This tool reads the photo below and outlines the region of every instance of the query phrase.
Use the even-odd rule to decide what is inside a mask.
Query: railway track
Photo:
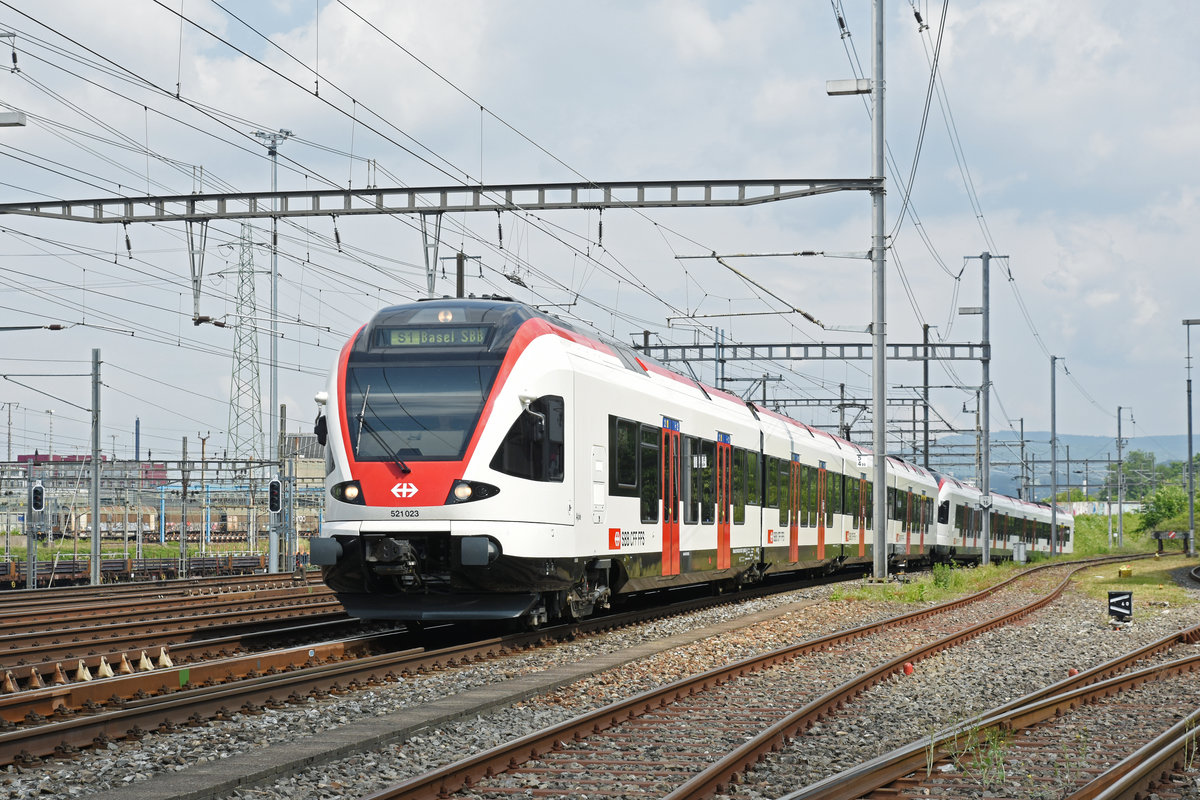
[[[105,596],[109,586],[50,592],[44,590],[13,594],[0,613],[0,696],[120,672],[147,671],[148,654],[158,660],[188,662],[246,649],[254,639],[267,639],[287,620],[293,620],[292,629],[325,623],[347,623],[348,618],[324,586],[289,576],[263,581],[208,579],[201,582],[170,582],[149,587],[112,587],[111,596]]]
[[[854,800],[868,798],[961,797],[984,789],[994,796],[1069,797],[1071,800],[1092,800],[1101,796],[1126,796],[1124,792],[1145,790],[1176,762],[1190,761],[1195,766],[1197,725],[1200,724],[1200,653],[1174,659],[1160,657],[1162,653],[1181,643],[1200,642],[1200,626],[786,796],[786,800]],[[1153,660],[1152,666],[1129,670],[1134,661]],[[1121,785],[1120,795],[1110,795],[1113,787]]]
[[[614,653],[618,659],[589,657],[568,669],[549,669],[546,673],[561,674],[560,678],[548,674],[543,678],[538,672],[535,680],[523,681],[528,687],[543,686],[539,689],[504,688],[510,683],[523,683],[510,679],[525,673],[530,668],[521,665],[526,663],[537,664],[543,663],[545,656],[538,656],[536,650],[520,651],[521,647],[527,647],[538,638],[550,636],[550,630],[535,635],[524,643],[508,640],[503,641],[495,640],[480,644],[485,652],[447,649],[443,651],[420,654],[415,652],[397,654],[403,658],[425,658],[424,662],[411,662],[406,666],[401,661],[390,662],[377,658],[371,663],[362,662],[365,671],[357,672],[350,668],[354,665],[346,660],[328,668],[324,684],[313,684],[306,693],[303,689],[303,681],[316,679],[316,671],[309,672],[313,665],[289,669],[286,665],[275,667],[282,674],[276,675],[262,675],[249,681],[239,682],[246,684],[247,693],[241,693],[242,689],[230,686],[216,687],[204,687],[192,682],[183,692],[176,689],[155,696],[156,707],[151,710],[150,703],[143,703],[139,713],[145,713],[150,723],[138,723],[139,727],[128,728],[132,716],[115,717],[110,720],[110,732],[98,734],[93,730],[92,739],[98,739],[102,742],[110,742],[107,746],[110,751],[114,746],[111,742],[126,737],[140,735],[142,731],[157,730],[168,731],[178,727],[181,732],[173,737],[162,737],[168,752],[173,745],[166,744],[167,740],[185,742],[199,736],[207,741],[217,737],[223,738],[228,735],[240,735],[242,723],[221,726],[218,730],[228,730],[230,733],[183,733],[187,728],[199,724],[206,715],[195,710],[188,712],[186,702],[180,702],[179,706],[168,711],[166,704],[171,701],[185,701],[201,698],[203,688],[225,693],[223,700],[224,707],[217,706],[209,718],[218,719],[232,715],[239,720],[238,714],[258,715],[263,710],[304,702],[306,696],[322,697],[328,695],[328,699],[320,701],[314,708],[323,710],[301,712],[300,717],[316,713],[322,715],[333,713],[341,716],[347,712],[331,711],[348,703],[354,709],[358,701],[351,699],[359,695],[349,695],[345,700],[337,699],[337,695],[350,689],[376,687],[369,695],[390,696],[399,689],[402,697],[414,693],[423,694],[421,688],[427,679],[413,677],[424,672],[438,673],[431,679],[434,684],[447,686],[446,681],[458,681],[453,676],[461,672],[484,676],[488,675],[501,679],[495,690],[481,689],[462,692],[460,702],[456,690],[443,701],[428,702],[428,712],[424,706],[407,711],[396,712],[374,724],[369,717],[350,724],[355,731],[340,729],[327,735],[314,731],[311,741],[291,737],[279,740],[282,747],[271,746],[267,751],[257,750],[258,755],[245,754],[245,760],[240,756],[230,754],[231,760],[214,763],[211,769],[206,765],[193,768],[177,774],[170,771],[155,776],[148,784],[137,783],[137,795],[148,798],[173,797],[182,791],[194,794],[198,797],[212,797],[227,796],[237,785],[271,783],[271,775],[285,775],[303,769],[306,764],[330,764],[313,771],[312,787],[329,785],[320,779],[330,767],[336,772],[343,770],[351,774],[369,772],[372,768],[364,765],[372,765],[380,755],[385,755],[378,752],[383,742],[392,741],[402,741],[412,736],[413,742],[442,741],[452,745],[454,725],[450,721],[465,713],[473,719],[478,715],[487,715],[489,708],[502,709],[515,702],[518,706],[513,711],[514,719],[524,716],[519,709],[525,705],[521,697],[533,698],[535,694],[554,693],[556,685],[564,687],[589,674],[588,667],[596,671],[610,669],[616,664],[629,664],[633,672],[638,672],[633,661],[621,660],[625,658],[644,658],[645,656],[625,656]],[[858,672],[859,666],[854,659],[862,652],[875,647],[872,643],[864,641],[857,646],[851,645],[846,648],[846,655],[827,653],[835,665],[832,672],[835,676]],[[45,737],[39,751],[47,755],[53,755],[56,747],[59,755],[70,755],[74,746],[60,736],[56,745],[52,735]],[[799,622],[805,617],[800,613],[795,622],[776,626],[790,640],[799,635],[807,635],[798,632],[806,630],[808,626]],[[720,634],[720,639],[724,645],[745,635],[737,629],[748,622],[735,623],[735,619],[730,619],[727,629],[729,633]],[[361,737],[362,759],[352,758],[346,767],[337,766],[337,759],[354,752],[351,742]],[[52,718],[52,725],[61,725],[68,722],[81,725],[81,720],[101,716],[96,713],[75,714],[72,718]],[[282,784],[288,788],[278,789],[278,796],[292,796],[297,792],[306,793],[296,787],[307,785],[290,780]],[[543,775],[525,779],[525,790],[552,784]],[[405,751],[423,760],[429,756],[417,755],[427,750],[423,744],[415,744],[416,750],[411,746],[395,746],[397,752]],[[356,790],[347,785],[346,792],[361,794],[382,785],[377,781]],[[542,793],[551,796],[576,796],[581,789],[575,787],[565,793],[550,790]],[[274,719],[280,722],[290,717],[277,711],[268,711],[263,720]],[[141,748],[130,749],[123,744],[119,752],[124,753],[128,751],[129,757],[141,763],[135,754],[141,752]],[[435,731],[450,725],[450,728],[431,735],[436,738],[427,740],[423,731],[431,725]],[[760,638],[756,634],[746,642],[750,649],[762,647]],[[701,644],[716,632],[714,628],[713,633],[705,634],[697,630],[697,638],[689,640]],[[23,766],[22,773],[29,768],[31,777],[50,767],[49,763],[47,767]],[[470,666],[481,660],[493,658],[508,659],[490,662],[493,666]],[[567,640],[580,637],[587,639],[587,632],[581,630],[564,636]],[[282,684],[274,682],[286,679],[294,681],[292,690],[281,689]],[[794,784],[776,794],[748,795],[775,797],[798,787]],[[255,790],[254,795],[273,796],[266,786]],[[775,695],[777,707],[789,702],[778,691]],[[980,611],[965,612],[975,618],[967,620],[972,624],[979,622]],[[258,684],[255,690],[262,693],[257,699],[249,693],[249,684]],[[642,649],[648,654],[659,651],[652,642]],[[108,797],[125,797],[124,793],[116,789],[103,796]],[[769,617],[763,616],[764,620],[780,616],[780,622],[785,621],[779,610]],[[443,674],[441,668],[455,666],[462,667]],[[826,618],[827,614],[823,612],[812,621],[819,624],[819,620]],[[912,649],[912,644],[901,640],[900,646],[906,645],[905,651]],[[295,723],[287,723],[283,731],[292,730]],[[210,786],[209,794],[204,793],[200,786]],[[392,683],[393,678],[402,678],[401,685]],[[912,633],[924,637],[930,633],[926,631]],[[584,690],[595,697],[596,688]],[[393,647],[403,647],[402,640],[397,640]],[[794,615],[802,606],[791,606]],[[571,662],[569,655],[567,661],[557,661],[565,666]],[[602,638],[596,637],[595,642],[607,641],[607,636]],[[604,691],[612,696],[618,696],[619,692]],[[6,740],[3,746],[12,747],[13,743]],[[84,747],[88,744],[87,737],[82,735]],[[161,753],[159,745],[154,745],[154,750]],[[126,709],[112,709],[134,712],[131,707]],[[665,796],[667,792],[661,792],[653,796]],[[602,792],[594,791],[595,796],[603,796]],[[60,733],[66,728],[60,726],[56,731]],[[896,677],[885,679],[896,683]],[[640,634],[631,640],[640,641]],[[404,678],[405,669],[411,676]],[[529,673],[529,678],[534,678],[536,673]],[[595,772],[594,767],[583,768]],[[410,774],[408,769],[399,774]],[[183,760],[169,763],[182,764]],[[613,684],[614,691],[620,684]],[[467,725],[463,733],[472,727]],[[384,746],[384,752],[392,749]],[[511,793],[505,793],[496,796],[506,796]],[[122,725],[127,726],[122,734]],[[803,737],[796,737],[803,743]],[[862,611],[854,611],[855,616]],[[330,684],[328,676],[333,676]],[[295,742],[294,746],[285,743]],[[515,654],[517,658],[508,658]],[[742,778],[733,778],[740,782]]]
[[[910,663],[915,662],[1041,609],[1061,594],[1074,570],[1051,568],[1062,578],[1034,596],[1017,586],[1045,578],[1050,569],[1030,572],[977,595],[759,655],[648,691],[404,782],[371,796],[371,800],[447,797],[564,796],[583,792],[592,797],[666,797],[672,800],[715,796],[774,749],[784,748],[808,728]],[[998,599],[1006,608],[979,622],[973,605],[985,598]],[[864,669],[855,660],[855,653],[870,649],[875,665]]]
[[[503,656],[519,651],[664,616],[663,609],[652,607],[528,633],[481,640],[461,629],[446,628],[451,637],[469,636],[469,642],[428,650],[416,645],[417,637],[395,630],[231,657],[211,659],[183,665],[151,662],[144,670],[130,669],[102,680],[60,680],[0,696],[0,764],[33,764],[43,757],[71,757],[82,748],[126,738],[138,739],[152,731],[165,732],[211,719],[227,719],[237,714],[301,704],[312,698],[377,686],[401,677]],[[666,613],[679,614],[705,607],[736,602],[737,598],[709,597],[673,605]],[[742,598],[782,590],[777,587],[742,594]],[[55,675],[64,675],[59,663]],[[216,640],[201,645],[212,647]]]

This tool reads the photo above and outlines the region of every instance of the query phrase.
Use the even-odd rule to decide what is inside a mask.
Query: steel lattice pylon
[[[253,260],[252,227],[246,221],[242,225],[241,247],[239,259],[235,335],[228,430],[229,457],[241,460],[261,460],[263,451],[262,403],[260,385],[258,340],[255,322],[257,315],[255,293],[255,274]]]

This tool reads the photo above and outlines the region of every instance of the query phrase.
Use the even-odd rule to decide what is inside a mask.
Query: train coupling
[[[410,541],[388,537],[379,537],[370,542],[366,557],[367,562],[387,565],[386,571],[390,574],[415,575],[418,571],[420,557]]]

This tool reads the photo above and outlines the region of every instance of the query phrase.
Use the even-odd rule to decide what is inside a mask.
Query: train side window
[[[766,455],[764,459],[765,503],[766,507],[774,509],[779,507],[778,493],[779,475],[779,470],[777,464],[778,459]]]
[[[874,510],[873,491],[873,483],[870,481],[865,481],[865,495],[864,504],[866,520],[866,529],[873,529]]]
[[[714,441],[701,439],[700,443],[703,465],[699,472],[701,477],[700,486],[700,520],[702,524],[711,524],[715,523],[716,467],[716,445]]]
[[[827,469],[825,500],[825,519],[824,523],[827,530],[833,526],[833,517],[834,509],[832,505],[834,497],[834,487],[831,483],[838,487],[838,498],[840,502],[840,485],[837,480],[841,477],[839,473],[830,473]]]
[[[831,500],[831,514],[840,514],[844,513],[843,499],[844,493],[844,475],[840,473],[830,473],[830,480],[832,481]]]
[[[861,481],[856,477],[851,477],[846,480],[846,497],[847,513],[852,515],[852,524],[854,528],[859,528],[861,520],[860,491]]]
[[[641,522],[646,523],[657,522],[659,518],[660,480],[659,439],[661,435],[661,428],[641,425],[640,458],[640,494]]]
[[[732,467],[732,497],[733,507],[732,520],[734,524],[744,524],[745,520],[746,488],[746,471],[745,466],[747,451],[735,447],[732,451],[733,460]]]
[[[638,495],[638,422],[609,416],[609,494],[616,496],[634,497]]]
[[[804,492],[809,496],[809,528],[817,528],[817,487],[821,485],[821,470],[814,467],[809,467],[809,478],[804,488]]]
[[[759,478],[761,455],[758,451],[747,451],[747,504],[759,507],[762,503],[762,490]]]
[[[547,395],[536,399],[518,416],[503,439],[490,464],[491,469],[516,477],[542,482],[562,482],[564,478],[564,456],[565,406],[562,396]]]
[[[780,459],[777,464],[779,487],[779,526],[788,527],[791,523],[792,500],[791,495],[791,462]]]
[[[804,464],[798,464],[797,468],[799,476],[797,483],[798,499],[797,503],[799,519],[798,527],[811,527],[810,512],[813,498],[808,486],[810,467]]]
[[[682,437],[682,478],[681,482],[683,505],[683,523],[688,524],[696,524],[699,518],[698,487],[698,469],[699,453],[698,440],[694,437]]]

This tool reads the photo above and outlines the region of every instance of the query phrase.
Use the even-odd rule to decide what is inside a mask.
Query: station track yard
[[[0,702],[6,695],[120,673],[144,672],[174,661],[185,663],[253,648],[255,639],[267,643],[287,635],[284,624],[308,629],[325,624],[346,624],[349,619],[330,592],[310,576],[277,575],[233,578],[220,578],[15,593],[6,597],[0,609]],[[15,722],[0,706],[0,720]]]
[[[1057,584],[1064,569],[1057,566],[1055,579],[1028,577],[1020,584],[1040,583],[1038,590],[1015,588],[997,592],[953,611],[924,608],[914,615],[921,621],[897,624],[886,634],[844,630],[864,614],[859,604],[821,602],[805,610],[804,603],[768,601],[749,615],[650,641],[651,633],[633,637],[647,640],[627,651],[587,655],[573,664],[569,655],[556,666],[528,666],[519,655],[476,666],[477,655],[434,656],[434,665],[475,665],[437,672],[437,676],[472,671],[491,673],[474,687],[437,688],[446,695],[369,719],[352,720],[335,705],[350,698],[353,679],[347,671],[331,697],[317,702],[318,715],[349,723],[336,729],[327,724],[306,740],[284,741],[268,749],[185,768],[185,759],[172,759],[171,771],[137,784],[137,797],[229,796],[237,785],[260,784],[260,788],[236,796],[355,796],[371,792],[405,774],[416,775],[401,792],[388,792],[377,796],[429,796],[453,789],[455,766],[446,773],[428,773],[431,768],[474,750],[486,752],[491,746],[490,717],[520,717],[528,731],[532,722],[573,717],[585,707],[603,706],[615,697],[627,706],[602,709],[599,728],[613,731],[637,729],[618,746],[616,759],[599,757],[581,765],[553,751],[591,746],[570,741],[574,735],[558,728],[531,735],[504,754],[490,753],[492,778],[468,781],[467,797],[564,796],[708,796],[728,790],[738,797],[775,797],[804,785],[794,767],[785,770],[784,784],[758,793],[746,783],[756,770],[744,771],[761,757],[741,746],[753,736],[744,725],[773,730],[785,759],[789,737],[811,747],[802,729],[809,724],[795,710],[826,703],[811,719],[832,719],[838,704],[855,709],[851,700],[872,682],[895,683],[901,659],[914,661],[922,671],[920,648],[929,656],[950,645],[938,640],[948,626],[959,636],[979,635],[997,622],[976,623],[992,615],[997,604],[1018,615],[1030,613],[1024,606],[1033,595],[1047,599],[1051,583]],[[746,664],[722,667],[702,679],[715,687],[685,701],[693,705],[707,694],[720,692],[751,698],[745,720],[737,723],[726,709],[699,725],[643,696],[628,702],[628,696],[638,694],[619,673],[631,671],[666,695],[681,694],[681,686],[668,685],[677,675],[691,675],[706,657],[686,650],[714,651],[710,660],[726,665],[734,654],[771,648],[778,639],[800,640],[821,651],[797,659],[779,651],[768,656],[792,673],[784,679]],[[649,739],[648,722],[628,719],[631,708],[669,718],[668,733],[683,731],[694,737],[691,756],[684,752],[684,766],[671,767],[670,743],[655,746]],[[252,705],[233,715],[241,724],[259,715],[281,724],[284,712],[271,711],[269,705],[258,715]],[[31,780],[63,765],[56,776],[69,782],[73,767],[67,762],[53,762],[31,769]],[[766,704],[744,687],[746,680],[774,682]],[[922,724],[894,715],[890,723],[909,739]],[[820,681],[803,676],[820,659],[833,664]],[[22,777],[6,781],[16,796],[35,783]],[[103,776],[108,785],[125,786],[133,777],[110,773]],[[646,773],[637,772],[637,763],[648,762],[647,747],[659,756]],[[862,658],[885,666],[880,675],[871,679]],[[534,757],[568,765],[558,770],[528,759]],[[426,680],[393,675],[404,680],[407,692]],[[823,642],[815,641],[821,629],[841,631]],[[604,760],[621,762],[615,773],[604,774]],[[264,778],[292,775],[274,789]],[[841,693],[832,700],[819,698],[836,685]],[[390,694],[397,685],[388,683],[375,694]],[[371,682],[371,675],[357,679],[363,687]],[[876,608],[876,617],[895,612]],[[128,796],[115,789],[105,796]],[[798,723],[798,731],[787,732],[786,727]],[[304,766],[322,765],[303,774]]]
[[[129,602],[117,613],[111,599],[88,602],[86,590],[70,604],[68,595],[43,599],[33,593],[5,615],[11,633],[0,638],[0,765],[32,765],[42,757],[73,758],[83,748],[220,719],[303,703],[311,698],[345,693],[407,675],[475,661],[673,613],[736,601],[732,597],[706,598],[618,614],[538,632],[478,640],[478,632],[469,626],[449,626],[414,633],[401,626],[350,619],[325,586],[285,576],[247,586],[236,584],[197,593],[194,587],[124,587]],[[260,642],[299,638],[304,644],[266,650]],[[470,641],[432,650],[415,644],[419,641],[463,641]],[[779,587],[764,587],[741,597],[780,591]],[[373,632],[349,636],[362,628]],[[46,622],[46,611],[58,612]]]

